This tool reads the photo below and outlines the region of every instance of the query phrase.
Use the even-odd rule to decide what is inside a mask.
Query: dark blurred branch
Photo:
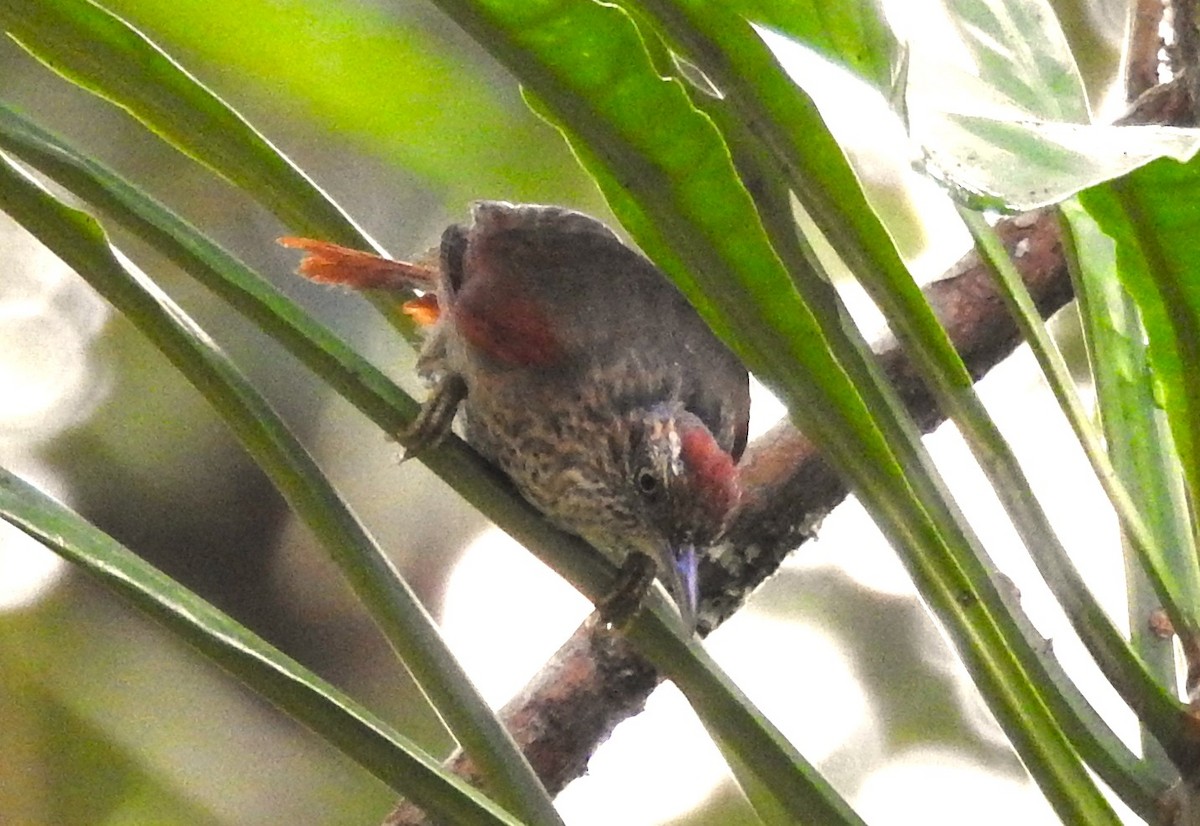
[[[602,630],[589,618],[515,698],[500,711],[503,720],[553,795],[584,772],[589,758],[618,723],[639,712],[661,677],[618,635]],[[811,443],[786,421],[752,443],[740,463],[744,493],[741,508],[722,545],[701,563],[700,631],[705,634],[736,612],[751,591],[776,571],[786,556],[814,534],[816,524],[848,494],[845,486]],[[929,285],[924,292],[976,380],[1011,353],[1019,342],[1018,331],[995,287],[990,273],[972,250],[941,279]],[[1039,210],[1001,221],[997,228],[1043,316],[1050,316],[1073,298],[1054,213]],[[931,430],[944,419],[912,364],[893,342],[877,349],[883,367],[924,432]],[[1160,102],[1178,99],[1180,88],[1156,96],[1142,96],[1124,122],[1157,121]],[[421,811],[402,802],[383,825],[402,826],[423,822]],[[455,773],[477,781],[473,767],[459,754],[449,761]]]
[[[1128,51],[1126,58],[1125,73],[1126,100],[1132,101],[1159,84],[1160,55],[1163,45],[1159,30],[1165,9],[1165,0],[1134,0],[1130,9]]]
[[[1200,107],[1200,74],[1197,70],[1200,66],[1200,32],[1196,0],[1171,0],[1170,4],[1173,41],[1167,48],[1170,68],[1176,78],[1182,80],[1186,91],[1191,115],[1188,122],[1195,123],[1199,120],[1195,115]]]

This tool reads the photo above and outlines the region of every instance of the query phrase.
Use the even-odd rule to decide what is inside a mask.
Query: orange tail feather
[[[432,267],[397,261],[323,241],[294,237],[278,238],[278,243],[286,247],[300,249],[306,253],[297,270],[299,274],[315,282],[341,285],[356,289],[408,290],[412,288],[430,290],[436,287],[436,272]]]
[[[431,326],[437,321],[440,312],[436,294],[431,292],[420,297],[404,302],[401,308],[404,313],[410,317],[420,326]]]

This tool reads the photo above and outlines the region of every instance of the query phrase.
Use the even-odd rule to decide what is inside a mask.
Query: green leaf
[[[102,230],[89,216],[61,204],[4,160],[0,165],[0,206],[27,228],[133,322],[186,377],[205,396],[328,551],[397,653],[449,724],[452,733],[484,770],[494,792],[531,823],[558,824],[554,806],[516,745],[471,684],[438,633],[435,623],[310,457],[266,403],[200,329],[146,277],[126,270],[114,255]]]
[[[741,0],[727,5],[753,24],[767,27],[803,44],[825,57],[845,67],[880,89],[889,90],[901,49],[896,37],[885,21],[881,0],[850,0],[846,2],[830,3],[817,0]]]
[[[724,94],[720,102],[712,105],[728,108],[730,120],[740,121],[775,160],[774,175],[783,177],[823,236],[853,272],[883,271],[907,279],[907,272],[886,229],[867,200],[856,175],[810,97],[784,73],[774,56],[748,22],[721,4],[710,4],[692,0],[647,0],[638,5],[654,20],[657,33],[704,71]]]
[[[952,112],[925,112],[918,123],[914,116],[913,136],[923,145],[925,170],[959,201],[976,209],[1024,211],[1059,202],[1086,188],[1117,178],[1156,159],[1165,157],[1187,162],[1200,148],[1200,130],[1138,125],[1091,125]]]
[[[1118,181],[1082,192],[1079,201],[1106,234],[1115,241],[1119,278],[1137,306],[1147,336],[1153,397],[1165,413],[1185,480],[1193,518],[1200,510],[1200,378],[1195,367],[1200,361],[1200,274],[1194,253],[1195,234],[1200,229],[1193,206],[1200,188],[1200,161],[1181,164],[1161,159]],[[1192,602],[1176,606],[1190,618],[1184,628],[1197,633],[1200,609]]]
[[[18,113],[0,103],[0,147],[35,168],[115,220],[181,268],[273,338],[389,434],[400,432],[417,415],[419,404],[369,362],[279,292],[267,280],[202,234],[199,230],[104,165],[79,152]]]
[[[1051,5],[1044,0],[970,0],[946,4],[945,19],[930,18],[912,28],[905,108],[911,136],[922,148],[925,170],[962,203],[974,209],[1024,211],[1059,202],[1085,188],[1116,178],[1158,157],[1190,158],[1200,146],[1200,132],[1155,126],[1118,126],[1091,124],[1086,92],[1074,58]],[[966,51],[947,47],[947,39],[957,35]]]
[[[394,731],[347,696],[173,580],[64,507],[0,467],[0,516],[83,569],[183,638],[208,657],[315,732],[386,783],[431,813],[455,823],[506,824],[513,826],[519,822],[460,779],[441,767],[438,761]]]
[[[238,106],[248,112],[251,104],[264,122],[323,128],[322,149],[361,149],[420,180],[455,208],[489,193],[524,199],[548,198],[547,189],[570,204],[592,195],[587,181],[552,134],[527,111],[513,91],[496,87],[494,66],[473,56],[433,14],[419,8],[320,0],[107,0],[105,5],[188,65],[189,69],[222,91],[238,95]]]
[[[1154,400],[1145,336],[1136,308],[1118,278],[1115,243],[1103,233],[1077,201],[1067,201],[1060,208],[1064,221],[1064,249],[1072,266],[1075,291],[1097,395],[1097,406],[1113,465],[1144,517],[1158,549],[1168,556],[1158,563],[1174,580],[1173,590],[1187,604],[1200,603],[1200,576],[1179,463],[1161,410]],[[1162,606],[1128,541],[1124,543],[1130,596],[1129,610],[1131,643],[1167,687],[1178,684],[1172,643],[1153,631],[1149,616]],[[1143,724],[1143,752],[1160,773],[1169,768],[1163,748]]]
[[[1086,91],[1074,57],[1051,4],[1043,0],[948,0],[945,5],[946,22],[966,46],[967,64],[952,63],[959,51],[947,47],[945,28],[930,9],[926,9],[920,24],[910,27],[910,96],[914,85],[924,92],[945,94],[948,88],[959,91],[955,83],[947,83],[950,78],[969,87],[975,107],[1016,107],[1027,115],[1046,120],[1086,123],[1090,120]]]
[[[0,24],[18,43],[54,71],[122,107],[169,142],[259,199],[297,232],[365,249],[372,244],[355,224],[300,171],[247,122],[151,42],[119,18],[89,0],[0,0]]]
[[[1055,346],[1015,268],[1004,251],[1000,240],[981,217],[959,208],[981,252],[992,266],[1003,295],[1101,484],[1109,498],[1128,537],[1181,634],[1194,634],[1195,605],[1178,606],[1173,574],[1161,562],[1169,553],[1157,546],[1133,500],[1116,473],[1088,419],[1063,358]],[[1131,667],[1123,672],[1105,670],[1107,676],[1166,748],[1185,765],[1199,734],[1188,710],[1171,696],[1165,687],[1154,684],[1145,674],[1137,675]],[[1106,638],[1116,647],[1115,633],[1096,636],[1097,628],[1110,622],[1092,599],[1085,603],[1063,602],[1077,630],[1090,648],[1103,645]],[[1103,664],[1115,665],[1118,652],[1123,658],[1126,652],[1111,650],[1096,659]],[[1072,568],[1056,571],[1053,576],[1077,576]],[[1129,666],[1144,672],[1143,664],[1130,662]]]

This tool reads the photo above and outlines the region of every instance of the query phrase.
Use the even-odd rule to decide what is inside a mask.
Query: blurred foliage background
[[[13,225],[0,218],[0,400],[0,460],[55,491],[87,518],[369,705],[430,749],[446,751],[440,730],[332,569],[200,398],[132,330]],[[5,533],[0,544],[0,655],[0,824],[340,824],[377,822],[393,800],[390,791],[121,603],[50,563],[31,574],[34,549]],[[109,0],[107,6],[140,28],[241,112],[398,257],[420,254],[477,198],[561,203],[605,216],[602,200],[553,129],[530,114],[511,79],[431,5],[378,0]],[[903,801],[925,782],[907,774],[914,766],[984,795],[973,820],[1000,823],[1049,815],[878,537],[860,530],[865,517],[847,505],[739,617],[712,637],[712,648],[744,686],[873,822],[909,823]],[[416,462],[398,466],[396,450],[343,402],[325,397],[289,356],[136,241],[113,229],[115,243],[164,284],[269,396],[437,614],[455,561],[487,525]],[[411,353],[361,301],[307,285],[290,275],[296,259],[272,243],[285,230],[238,191],[157,141],[124,114],[59,79],[9,41],[0,41],[0,96],[119,170],[275,280],[415,393]],[[623,727],[561,802],[572,823],[660,824],[703,804],[688,822],[735,823],[750,816],[697,725],[665,688],[647,714]],[[586,614],[586,605],[514,551],[493,540],[463,602],[470,617],[456,631],[488,697],[504,701]],[[850,146],[904,248],[932,276],[961,253],[961,236],[914,210],[892,134],[861,130]],[[1058,3],[1098,101],[1113,79],[1124,3]],[[1020,366],[1005,366],[984,393],[1003,398],[1034,387]],[[1044,432],[1041,407],[1020,404],[1007,429]],[[921,822],[958,822],[959,811],[933,809]],[[691,790],[697,778],[712,780],[706,800]],[[40,587],[18,595],[25,579]]]

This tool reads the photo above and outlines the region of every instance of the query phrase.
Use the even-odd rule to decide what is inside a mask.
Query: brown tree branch
[[[1165,0],[1134,0],[1130,10],[1128,50],[1125,63],[1125,79],[1126,101],[1132,101],[1159,84],[1160,52],[1163,46],[1159,29],[1165,8]]]
[[[1167,51],[1170,66],[1176,77],[1182,79],[1185,87],[1193,116],[1190,120],[1194,123],[1198,119],[1194,116],[1200,106],[1200,74],[1196,70],[1200,65],[1200,20],[1198,16],[1196,0],[1171,0],[1170,6],[1173,36],[1173,42],[1168,46]]]
[[[552,795],[585,771],[588,759],[619,723],[639,712],[661,678],[619,635],[604,630],[589,618],[499,713]],[[775,572],[787,555],[811,536],[818,521],[847,496],[846,487],[809,441],[786,421],[752,443],[740,463],[744,494],[741,508],[722,545],[701,563],[700,633],[705,634],[737,611],[751,591]],[[976,380],[1011,353],[1019,341],[1018,330],[997,291],[991,273],[972,250],[924,292]],[[1048,317],[1074,297],[1053,212],[1036,211],[999,222],[997,229],[1043,316]],[[878,358],[922,430],[929,432],[944,419],[915,368],[893,342],[878,349]],[[1167,84],[1179,88],[1153,96],[1143,96],[1124,122],[1152,122],[1182,94],[1180,84]],[[422,811],[402,800],[382,826],[407,826],[424,822]],[[448,762],[453,771],[475,783],[479,779],[471,763],[460,753]]]

